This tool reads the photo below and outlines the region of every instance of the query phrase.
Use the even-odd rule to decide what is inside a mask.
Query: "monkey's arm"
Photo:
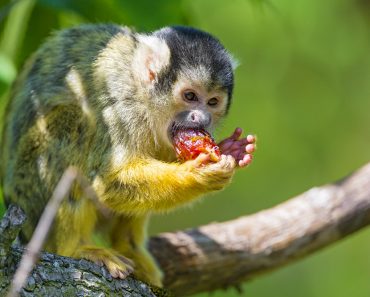
[[[174,208],[192,200],[201,194],[212,191],[219,190],[226,186],[229,182],[234,172],[235,164],[235,160],[230,156],[222,156],[220,162],[202,165],[209,156],[201,155],[197,159],[180,164],[176,163],[167,163],[152,159],[136,159],[118,170],[104,177],[95,186],[104,204],[118,212],[135,212],[162,211]]]

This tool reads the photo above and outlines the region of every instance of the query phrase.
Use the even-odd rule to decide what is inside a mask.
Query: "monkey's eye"
[[[195,93],[191,91],[188,91],[184,92],[183,96],[186,101],[198,101],[198,99]]]
[[[210,106],[216,106],[218,103],[218,99],[216,98],[211,98],[208,102],[207,104]]]

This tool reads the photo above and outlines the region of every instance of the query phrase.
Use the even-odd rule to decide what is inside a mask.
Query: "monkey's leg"
[[[91,201],[86,198],[80,198],[80,200],[74,201],[67,201],[63,203],[58,212],[52,232],[47,244],[46,249],[50,251],[64,256],[68,256],[76,258],[83,258],[92,261],[101,266],[105,265],[111,275],[116,278],[124,278],[133,271],[132,262],[117,252],[111,249],[99,247],[92,244],[91,237],[94,231],[97,218],[95,205]]]
[[[110,237],[113,249],[133,260],[135,269],[134,274],[137,278],[156,286],[162,287],[162,273],[152,257],[146,249],[146,228],[148,219],[148,215],[127,216],[123,215],[117,217],[113,225],[110,233]]]

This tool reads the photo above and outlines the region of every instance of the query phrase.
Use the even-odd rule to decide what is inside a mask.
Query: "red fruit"
[[[175,148],[178,159],[181,161],[194,160],[200,153],[205,153],[210,155],[210,160],[214,162],[218,161],[221,155],[219,148],[210,134],[204,130],[199,130],[188,129],[184,130],[179,130],[175,132],[173,139],[174,148]]]

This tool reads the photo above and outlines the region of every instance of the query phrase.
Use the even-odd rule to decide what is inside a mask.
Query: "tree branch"
[[[370,223],[370,163],[365,166],[350,176],[336,183],[312,189],[273,208],[248,216],[222,223],[215,223],[194,229],[172,233],[165,233],[151,239],[149,248],[166,273],[165,286],[178,295],[185,295],[234,285],[275,269],[337,241],[367,225]]]
[[[312,189],[288,201],[268,210],[227,222],[212,224],[193,229],[171,233],[164,233],[150,239],[149,245],[151,251],[160,264],[165,274],[165,286],[177,296],[182,296],[204,291],[235,285],[310,254],[356,231],[370,223],[370,163],[350,176],[336,183]],[[122,296],[123,292],[136,288],[135,292],[143,296],[153,296],[149,289],[145,292],[140,291],[140,282],[130,279],[122,281],[110,279],[105,270],[85,260],[75,260],[48,254],[44,254],[35,269],[22,296],[27,296],[27,290],[37,287],[52,296],[47,289],[56,284],[55,279],[58,279],[59,290],[67,288],[73,292],[73,296],[83,293],[80,289],[94,290],[86,294],[97,297],[99,293],[111,292],[109,296]],[[9,267],[0,266],[0,288],[4,287],[4,280],[10,277]],[[16,260],[20,255],[20,249],[12,248],[11,254]]]

